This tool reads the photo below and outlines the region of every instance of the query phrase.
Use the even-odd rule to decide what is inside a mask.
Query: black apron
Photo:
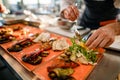
[[[112,0],[85,0],[86,9],[85,10],[82,16],[81,17],[80,21],[79,19],[80,23],[79,21],[78,24],[84,27],[88,27],[92,29],[96,29],[100,27],[100,22],[109,20],[113,20],[117,18],[116,17],[118,13],[118,8],[117,10],[114,6],[114,1]]]

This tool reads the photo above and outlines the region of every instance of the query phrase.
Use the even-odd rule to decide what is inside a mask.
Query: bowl
[[[57,21],[58,27],[61,27],[59,28],[68,30],[72,28],[75,22],[69,21],[68,20],[59,18]]]

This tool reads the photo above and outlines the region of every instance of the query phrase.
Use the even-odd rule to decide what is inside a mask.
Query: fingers
[[[103,39],[103,35],[99,35],[95,40],[93,40],[92,44],[91,44],[87,47],[90,48],[90,49],[98,47],[100,43],[101,43]]]
[[[90,46],[93,41],[97,38],[99,34],[96,32],[92,34],[88,39],[86,43],[86,46]]]
[[[99,45],[99,47],[105,47],[109,42],[111,40],[106,37],[104,40],[103,38],[103,40]]]
[[[68,15],[64,15],[65,17],[66,18],[72,21],[74,21],[76,18],[76,14],[75,16],[74,12],[72,12],[71,8],[68,9],[63,12]],[[71,15],[70,13],[71,11]]]
[[[79,11],[78,11],[77,7],[73,6],[69,6],[68,8],[64,10],[64,17],[72,21],[76,20],[77,19],[79,15]]]
[[[77,19],[79,16],[79,11],[76,6],[71,6],[71,7],[73,11],[76,16]]]
[[[110,40],[105,46],[105,47],[109,47],[114,41],[114,38]]]
[[[97,31],[93,33],[87,41],[86,43],[86,47],[87,45],[89,49],[91,49],[101,47],[107,47],[112,44],[114,40],[114,36],[113,35],[109,35],[109,33],[104,32],[106,31],[101,30],[97,30]]]
[[[0,12],[4,12],[6,9],[4,5],[2,4],[0,4]]]

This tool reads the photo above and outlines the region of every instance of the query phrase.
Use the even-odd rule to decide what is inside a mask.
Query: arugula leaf
[[[88,61],[95,63],[97,59],[97,55],[96,55],[94,50],[88,50],[76,43],[76,39],[75,38],[71,38],[72,45],[69,47],[69,51],[73,54],[74,54],[74,56],[75,58],[75,54],[77,56],[76,54],[80,52],[85,56]]]

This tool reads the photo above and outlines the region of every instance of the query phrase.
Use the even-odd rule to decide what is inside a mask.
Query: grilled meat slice
[[[55,68],[77,68],[75,67],[79,66],[79,64],[71,61],[69,62],[67,62],[63,60],[59,59],[55,59],[52,65],[48,67]]]
[[[5,34],[7,35],[3,35],[1,36],[0,34],[0,44],[6,43],[15,39],[15,37],[11,35]]]
[[[42,58],[39,54],[42,52],[40,51],[37,51],[33,52],[29,54],[24,55],[22,58],[23,61],[28,63],[34,65],[40,64],[42,62]]]
[[[31,39],[27,38],[27,39],[21,41],[16,43],[16,44],[13,45],[9,48],[6,49],[10,52],[18,52],[22,50],[23,50],[23,48],[27,47],[33,44],[34,43]]]
[[[74,70],[71,68],[56,68],[52,69],[50,72],[49,70],[48,76],[49,76],[51,80],[77,80],[75,78],[71,76],[73,74]]]

